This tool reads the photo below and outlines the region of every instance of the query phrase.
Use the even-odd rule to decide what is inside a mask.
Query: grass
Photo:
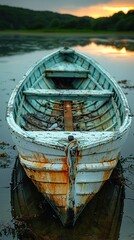
[[[134,31],[123,32],[111,31],[99,31],[101,30],[95,31],[91,31],[84,29],[79,30],[77,29],[44,29],[37,29],[33,30],[2,30],[0,31],[0,35],[6,35],[10,34],[15,35],[15,34],[20,35],[42,35],[46,34],[55,35],[60,34],[58,35],[69,34],[75,34],[97,35],[119,35],[123,36],[125,35],[134,36]]]

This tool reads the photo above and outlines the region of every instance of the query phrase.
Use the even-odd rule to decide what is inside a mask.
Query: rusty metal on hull
[[[64,226],[73,226],[75,223],[79,215],[85,207],[88,202],[90,201],[103,185],[109,178],[114,168],[117,163],[118,159],[114,159],[108,162],[105,162],[93,164],[82,164],[78,163],[79,156],[79,152],[78,147],[79,142],[72,138],[65,152],[66,152],[66,157],[64,158],[64,162],[58,163],[59,164],[50,163],[51,160],[46,158],[48,160],[46,162],[42,162],[37,156],[34,158],[35,154],[30,158],[34,160],[32,163],[24,156],[20,156],[21,163],[27,175],[33,182],[38,189],[44,196],[51,205],[57,214],[60,218]]]

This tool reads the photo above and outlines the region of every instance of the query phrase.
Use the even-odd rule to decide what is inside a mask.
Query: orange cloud
[[[131,1],[127,1],[127,3],[123,3],[125,2],[122,0],[121,1],[117,3],[117,2],[118,1],[114,0],[109,3],[105,4],[100,4],[87,7],[83,7],[72,9],[68,9],[68,11],[64,9],[60,10],[60,13],[67,13],[78,16],[90,16],[96,18],[106,16],[110,16],[116,12],[121,11],[127,13],[129,10],[134,9],[134,5]]]

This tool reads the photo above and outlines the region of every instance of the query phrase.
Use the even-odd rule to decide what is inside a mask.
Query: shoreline
[[[9,35],[13,36],[12,35],[29,36],[43,36],[47,35],[52,36],[66,36],[71,35],[78,36],[90,36],[88,37],[97,36],[118,36],[125,37],[127,36],[134,37],[134,32],[114,32],[108,31],[110,32],[100,31],[96,31],[92,32],[86,31],[73,31],[75,32],[67,31],[45,31],[39,30],[41,31],[27,30],[26,31],[20,30],[0,30],[0,36]]]

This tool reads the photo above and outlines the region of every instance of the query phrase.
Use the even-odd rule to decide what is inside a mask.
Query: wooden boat
[[[67,229],[63,228],[55,214],[53,210],[47,202],[43,200],[43,197],[36,188],[32,182],[27,176],[20,163],[19,158],[17,158],[12,174],[11,194],[11,198],[12,214],[14,220],[16,232],[19,239],[51,239],[49,240],[58,239],[69,239],[76,240],[87,239],[87,236],[97,240],[103,239],[104,240],[115,240],[119,239],[120,228],[122,219],[122,215],[124,202],[124,188],[123,184],[124,180],[122,174],[122,169],[120,163],[114,170],[109,180],[104,184],[102,188],[91,201],[87,204],[86,208],[80,216],[75,226],[71,229]]]
[[[129,107],[126,98],[124,94],[114,79],[97,63],[92,59],[72,49],[67,48],[63,48],[42,59],[33,67],[28,71],[19,84],[14,90],[8,104],[7,119],[14,142],[18,149],[20,161],[26,172],[38,189],[52,206],[57,214],[60,218],[64,226],[74,225],[77,218],[87,204],[95,195],[109,178],[118,161],[118,157],[120,150],[126,139],[131,123],[131,119]]]

